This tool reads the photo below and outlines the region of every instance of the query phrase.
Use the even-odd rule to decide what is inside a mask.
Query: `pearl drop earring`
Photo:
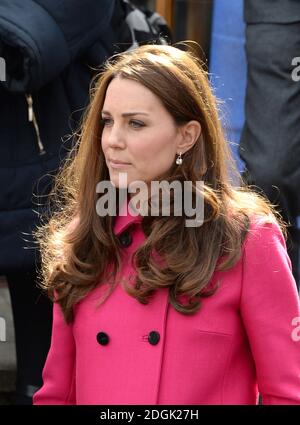
[[[181,154],[182,155],[181,151],[179,155],[176,159],[176,163],[177,165],[181,165],[183,161]]]

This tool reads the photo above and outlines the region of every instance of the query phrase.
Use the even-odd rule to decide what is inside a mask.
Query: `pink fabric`
[[[300,404],[300,342],[292,338],[293,327],[292,320],[300,315],[299,300],[282,234],[277,224],[266,224],[260,219],[254,219],[245,243],[241,260],[228,272],[215,272],[211,283],[220,281],[220,287],[214,295],[203,300],[201,310],[192,316],[180,315],[168,302],[168,290],[162,288],[156,292],[148,305],[143,305],[126,293],[121,282],[101,307],[97,307],[97,302],[106,289],[106,284],[97,288],[75,307],[76,316],[73,325],[66,325],[59,306],[54,305],[54,316],[52,342],[43,373],[44,386],[34,395],[34,404],[195,404],[256,404],[259,389],[265,404]],[[130,264],[131,255],[144,239],[139,217],[128,215],[117,217],[114,231],[118,235],[130,226],[133,242],[124,252],[123,276],[134,278],[134,273]],[[100,345],[95,336],[100,332],[105,332],[109,337],[108,345]],[[152,330],[160,334],[158,345],[151,345],[147,337]]]

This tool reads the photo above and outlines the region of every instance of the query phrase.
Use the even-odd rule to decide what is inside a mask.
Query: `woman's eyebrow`
[[[127,117],[137,115],[149,115],[148,113],[144,112],[126,112],[128,113],[124,113],[120,114],[124,117]],[[111,115],[109,111],[103,110],[102,109],[102,114]]]

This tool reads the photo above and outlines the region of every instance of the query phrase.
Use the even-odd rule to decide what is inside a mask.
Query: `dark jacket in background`
[[[38,250],[34,248],[34,244],[30,235],[38,222],[37,205],[43,198],[36,199],[35,195],[46,195],[51,188],[52,180],[48,173],[54,174],[70,148],[71,141],[62,144],[62,138],[71,133],[76,128],[82,112],[87,103],[92,72],[91,67],[99,66],[112,52],[112,46],[116,37],[110,24],[115,5],[113,0],[72,0],[71,6],[69,0],[0,0],[0,56],[6,60],[6,81],[0,83],[0,275],[13,270],[32,268],[38,259]],[[33,114],[36,119],[37,128],[29,116]],[[30,102],[33,102],[31,113]]]

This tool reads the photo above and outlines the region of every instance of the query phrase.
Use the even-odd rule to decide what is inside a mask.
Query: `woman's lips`
[[[110,160],[109,162],[111,167],[114,168],[125,168],[131,165],[132,164],[128,163],[117,161]]]

